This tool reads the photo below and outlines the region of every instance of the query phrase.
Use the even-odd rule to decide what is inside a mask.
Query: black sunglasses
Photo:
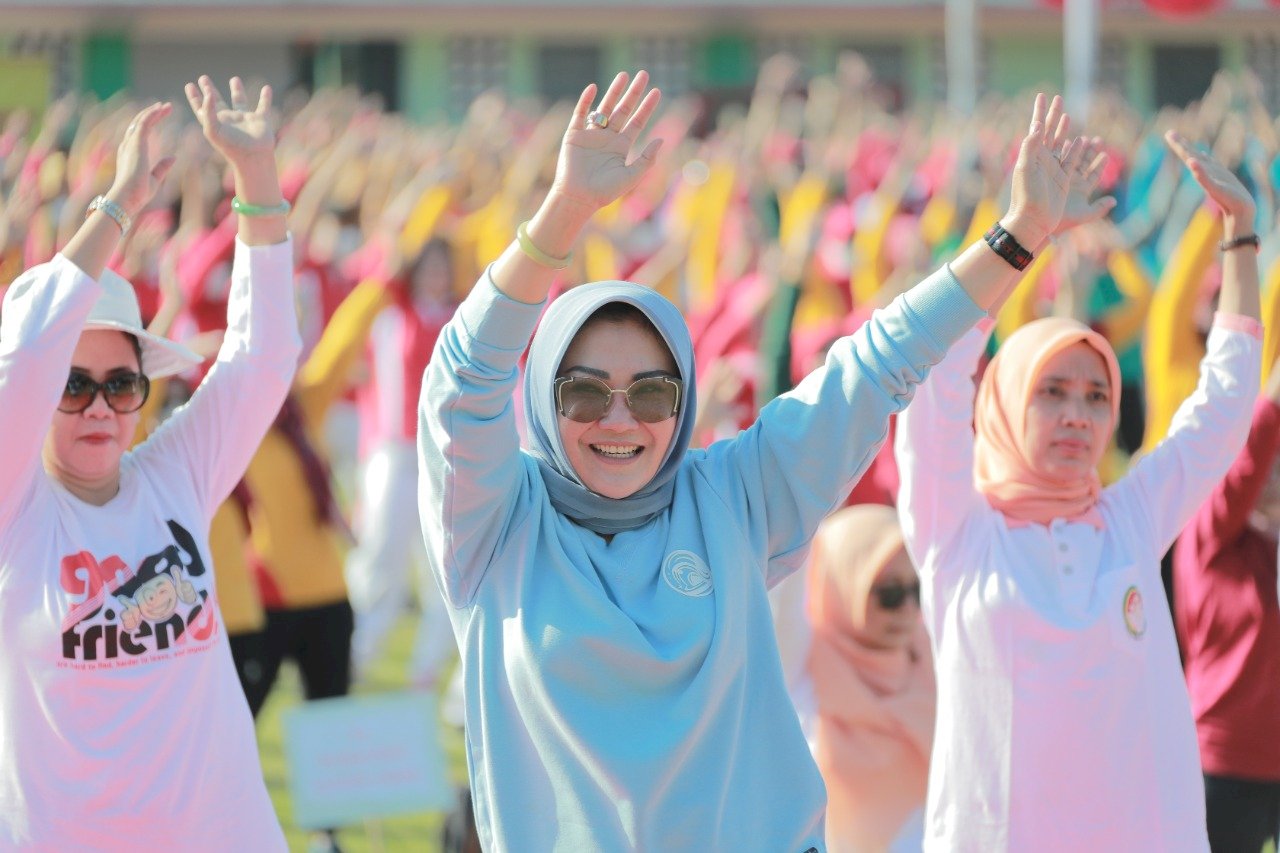
[[[66,413],[81,413],[91,406],[100,391],[108,406],[118,414],[134,413],[143,406],[149,396],[150,382],[145,375],[137,373],[125,373],[110,377],[100,383],[83,374],[74,372],[69,375],[57,410]]]
[[[623,394],[629,409],[636,420],[647,423],[659,423],[672,417],[678,412],[683,385],[679,380],[668,377],[653,377],[636,380],[627,389],[613,389],[599,378],[566,376],[555,379],[554,390],[557,409],[560,415],[579,423],[591,423],[604,417],[614,394]]]
[[[909,598],[913,600],[918,607],[920,603],[921,588],[919,582],[908,585],[900,583],[893,583],[874,586],[872,591],[876,597],[878,605],[884,610],[896,610],[904,606]]]

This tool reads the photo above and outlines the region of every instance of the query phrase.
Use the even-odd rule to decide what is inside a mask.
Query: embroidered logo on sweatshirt
[[[713,588],[711,571],[705,562],[697,555],[685,549],[669,553],[665,559],[662,570],[663,578],[672,589],[686,596],[699,597],[709,594]]]
[[[173,542],[143,560],[136,570],[114,554],[101,561],[86,550],[62,559],[60,578],[62,587],[74,600],[63,620],[62,648],[63,666],[78,668],[124,667],[148,659],[174,656],[209,647],[218,629],[214,603],[211,599],[211,575],[204,565],[192,535],[172,519],[167,523]]]
[[[1143,600],[1140,592],[1136,586],[1130,586],[1125,593],[1123,603],[1123,613],[1126,626],[1129,632],[1133,637],[1138,638],[1144,634],[1146,629],[1146,620]]]

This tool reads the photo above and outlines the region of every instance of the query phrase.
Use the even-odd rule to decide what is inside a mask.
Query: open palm
[[[1187,167],[1193,177],[1211,199],[1221,207],[1224,213],[1242,222],[1248,227],[1252,228],[1256,205],[1252,196],[1239,179],[1227,167],[1216,160],[1212,155],[1193,148],[1190,142],[1174,131],[1168,131],[1165,136],[1166,142]]]
[[[1055,232],[1066,205],[1071,179],[1063,163],[1068,145],[1067,133],[1069,122],[1063,110],[1061,97],[1055,96],[1046,113],[1046,97],[1041,93],[1036,99],[1029,131],[1022,141],[1013,174],[1009,215],[1027,232],[1018,236],[1025,241],[1037,242]]]
[[[661,98],[657,89],[647,90],[648,74],[640,70],[628,86],[628,75],[624,72],[617,75],[602,99],[597,112],[607,117],[607,124],[588,127],[587,120],[596,91],[595,84],[589,85],[580,96],[563,139],[559,155],[554,187],[563,197],[594,209],[602,208],[634,188],[653,163],[662,141],[651,141],[639,155],[627,160]]]
[[[134,215],[149,203],[175,162],[175,158],[164,150],[156,132],[157,124],[172,111],[169,103],[156,103],[140,111],[129,125],[118,147],[113,191],[127,211]]]
[[[1062,166],[1068,174],[1067,194],[1059,221],[1053,233],[1062,233],[1081,225],[1093,222],[1103,217],[1115,207],[1115,199],[1109,196],[1091,200],[1100,180],[1102,169],[1107,161],[1107,154],[1101,150],[1101,139],[1097,137],[1088,138],[1080,137],[1072,143],[1071,150]]]
[[[210,144],[230,162],[237,163],[248,157],[272,154],[275,144],[275,130],[271,115],[272,89],[266,85],[260,91],[256,106],[251,109],[244,85],[239,77],[233,77],[230,82],[231,105],[225,102],[208,75],[199,77],[199,84],[187,83],[184,90],[189,104]]]

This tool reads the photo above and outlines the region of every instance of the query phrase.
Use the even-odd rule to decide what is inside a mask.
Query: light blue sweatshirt
[[[855,483],[886,437],[888,416],[904,407],[928,370],[983,315],[945,267],[834,346],[825,366],[764,408],[757,423],[737,437],[685,455],[669,509],[645,525],[605,540],[553,509],[535,459],[519,447],[513,398],[520,356],[535,329],[542,307],[509,300],[484,276],[443,331],[423,381],[419,427],[419,506],[430,563],[448,603],[465,670],[466,744],[478,829],[486,851],[822,851],[825,790],[785,691],[766,591],[802,564],[817,525]]]

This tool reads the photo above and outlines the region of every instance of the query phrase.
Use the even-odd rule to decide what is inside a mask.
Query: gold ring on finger
[[[586,117],[585,126],[586,129],[593,129],[597,128],[604,129],[608,127],[609,122],[609,118],[603,111],[597,110],[590,111]]]

